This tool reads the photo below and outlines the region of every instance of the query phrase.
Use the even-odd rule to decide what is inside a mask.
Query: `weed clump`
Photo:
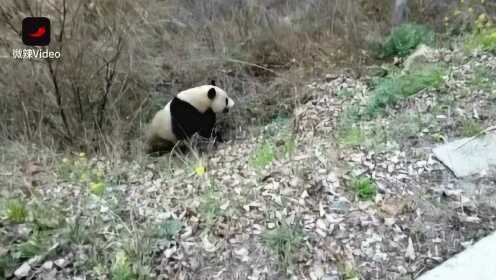
[[[13,199],[6,202],[6,216],[8,220],[14,223],[23,223],[26,219],[28,215],[28,211],[25,204],[21,201],[16,199]]]
[[[343,130],[340,136],[340,144],[351,147],[357,147],[364,143],[366,139],[366,136],[364,132],[358,127],[350,127],[348,128]]]
[[[442,85],[444,72],[440,67],[428,67],[408,74],[406,74],[380,79],[376,82],[376,86],[372,93],[371,98],[366,108],[366,115],[371,118],[376,116],[388,106],[392,106],[396,104],[402,99],[413,95],[427,88],[438,88]]]
[[[263,236],[263,241],[265,245],[269,248],[277,255],[280,264],[285,270],[293,263],[294,257],[297,251],[301,246],[304,240],[304,234],[302,230],[294,226],[282,225],[277,228],[273,230],[266,232]]]
[[[469,38],[465,44],[465,49],[468,51],[472,51],[478,49],[495,54],[496,54],[496,28],[492,28],[490,29],[485,29],[478,33],[476,33]]]
[[[256,169],[262,169],[278,158],[287,157],[291,156],[296,148],[297,143],[295,137],[291,131],[291,128],[287,119],[276,119],[270,124],[266,126],[263,132],[264,138],[265,138],[262,144],[256,148],[249,161],[249,164]]]
[[[395,28],[383,43],[377,42],[372,44],[371,48],[373,52],[378,58],[383,59],[390,58],[396,56],[401,57],[405,57],[412,53],[420,44],[432,45],[435,41],[435,33],[426,26],[412,23],[406,23],[408,24],[403,24]]]
[[[468,119],[462,121],[460,129],[460,134],[464,137],[472,137],[478,135],[484,130],[478,122],[472,119]]]
[[[366,177],[362,177],[352,180],[351,185],[358,198],[363,201],[372,200],[374,199],[377,193],[377,186],[375,182],[370,178]]]

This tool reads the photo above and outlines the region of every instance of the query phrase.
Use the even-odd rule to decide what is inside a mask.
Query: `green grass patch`
[[[285,270],[293,264],[295,254],[301,247],[303,243],[305,237],[303,232],[300,227],[294,226],[282,225],[277,228],[273,230],[268,231],[262,235],[263,242],[267,247],[271,249],[273,253],[277,255],[281,267]]]
[[[475,67],[474,72],[472,77],[473,78],[468,81],[468,85],[473,88],[475,89],[484,90],[491,90],[494,86],[494,80],[496,77],[492,72],[490,68],[486,66],[482,65],[480,65]]]
[[[133,272],[131,267],[131,263],[129,262],[128,257],[124,251],[120,251],[116,253],[114,260],[111,267],[111,279],[114,280],[127,280],[138,279],[138,278]]]
[[[420,44],[432,45],[435,41],[435,34],[431,29],[426,26],[412,23],[408,23],[399,26],[392,30],[391,34],[386,39],[383,43],[378,42],[371,45],[371,48],[373,52],[377,57],[382,59],[396,56],[405,57],[412,53]]]
[[[340,98],[344,98],[351,97],[355,95],[355,92],[351,90],[347,89],[343,89],[341,90],[340,90],[336,92],[336,96]]]
[[[444,70],[436,66],[420,69],[411,73],[384,78],[378,80],[367,105],[365,111],[365,115],[370,118],[372,118],[383,112],[383,110],[389,106],[393,106],[403,99],[413,95],[425,89],[430,88],[438,89],[443,83]]]
[[[280,138],[276,143],[276,147],[277,145],[281,147],[279,150],[285,157],[288,157],[292,155],[296,149],[296,139],[293,134],[287,134]]]
[[[350,263],[338,263],[338,271],[339,271],[341,275],[343,280],[358,280],[360,279],[360,275],[356,268]]]
[[[472,119],[465,119],[467,120],[463,120],[459,129],[460,134],[464,137],[470,137],[475,136],[479,134],[484,130],[478,122]]]
[[[491,29],[487,29],[483,30],[478,33],[476,33],[469,37],[465,43],[465,49],[468,51],[473,51],[479,49],[496,54],[496,27]]]
[[[358,127],[350,127],[341,132],[339,143],[342,145],[349,147],[358,147],[364,143],[366,139],[366,136],[364,132]]]
[[[260,169],[265,167],[273,161],[275,160],[276,156],[276,151],[274,143],[266,142],[260,146],[256,149],[249,162],[251,166],[255,168]]]
[[[216,188],[214,185],[210,185],[205,193],[202,194],[200,198],[199,212],[204,220],[208,229],[215,223],[217,219],[222,213],[221,207],[222,203],[221,199],[222,195]]]
[[[269,165],[272,162],[277,159],[291,156],[296,149],[297,143],[295,136],[291,130],[288,119],[280,118],[274,120],[271,124],[265,126],[263,131],[264,141],[259,146],[258,145],[249,159],[249,165],[256,169],[262,169]]]
[[[352,180],[351,185],[353,190],[356,194],[359,199],[363,201],[371,200],[375,200],[374,199],[377,193],[377,186],[375,182],[370,178],[366,177],[359,177],[361,178],[356,178]]]
[[[24,223],[26,220],[28,216],[28,211],[24,202],[18,199],[11,199],[6,202],[5,213],[6,211],[6,218],[10,221],[14,223]]]

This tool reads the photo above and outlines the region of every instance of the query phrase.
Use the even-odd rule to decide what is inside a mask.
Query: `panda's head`
[[[224,90],[216,86],[213,80],[210,85],[205,85],[193,88],[181,92],[176,96],[180,99],[187,102],[192,105],[197,109],[202,112],[204,112],[210,109],[215,113],[228,112],[230,108],[234,106],[234,102],[227,94]]]
[[[220,88],[215,86],[215,82],[213,81],[212,80],[210,87],[207,92],[207,96],[211,101],[211,103],[210,108],[211,108],[213,112],[217,113],[224,112],[222,113],[227,113],[232,106],[233,108],[234,102],[228,95],[227,95],[225,91]]]

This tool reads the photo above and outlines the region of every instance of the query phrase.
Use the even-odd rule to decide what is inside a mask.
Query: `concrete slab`
[[[479,175],[485,172],[491,171],[490,169],[496,170],[496,135],[489,133],[473,139],[465,138],[441,145],[433,149],[433,152],[436,158],[449,168],[459,178],[475,175]]]
[[[427,272],[418,278],[416,280],[467,280],[471,279],[476,280],[496,280],[496,267],[495,263],[496,257],[496,232],[478,242],[440,265],[432,270]]]

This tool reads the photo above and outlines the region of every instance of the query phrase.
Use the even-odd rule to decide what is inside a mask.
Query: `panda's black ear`
[[[210,85],[215,86],[216,86],[216,84],[215,80],[211,80]]]
[[[211,88],[209,89],[207,94],[209,99],[214,99],[216,95],[216,90],[213,88]]]

